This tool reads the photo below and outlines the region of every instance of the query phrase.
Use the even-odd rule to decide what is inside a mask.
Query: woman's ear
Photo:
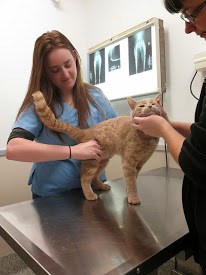
[[[76,63],[77,55],[77,51],[75,50],[73,50],[73,56]]]

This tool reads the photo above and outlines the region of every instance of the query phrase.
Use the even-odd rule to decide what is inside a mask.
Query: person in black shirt
[[[197,106],[195,116],[195,123],[174,122],[169,120],[165,111],[163,117],[153,115],[145,118],[139,117],[135,117],[133,120],[133,126],[138,129],[149,135],[159,137],[163,137],[167,144],[170,152],[183,171],[184,175],[182,194],[183,207],[189,230],[190,238],[195,261],[202,267],[202,274],[206,274],[206,95],[206,80],[204,80],[199,100]],[[206,1],[198,0],[164,0],[165,8],[171,13],[181,13],[181,17],[185,22],[185,33],[188,34],[194,32],[202,38],[206,39]]]

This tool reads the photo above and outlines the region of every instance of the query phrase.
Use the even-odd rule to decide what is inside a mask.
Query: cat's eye
[[[145,107],[145,105],[143,104],[138,107]]]

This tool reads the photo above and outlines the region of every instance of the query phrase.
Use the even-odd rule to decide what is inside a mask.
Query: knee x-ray
[[[129,75],[131,75],[139,73],[153,69],[152,68],[152,47],[151,32],[151,28],[148,29],[144,30],[143,30],[134,34],[133,36],[129,37],[128,41],[129,47]]]
[[[105,82],[105,49],[103,49],[98,51],[97,51],[93,54],[90,55],[90,63],[89,61],[90,67],[90,76],[89,74],[90,79],[90,83],[94,85],[99,84]]]

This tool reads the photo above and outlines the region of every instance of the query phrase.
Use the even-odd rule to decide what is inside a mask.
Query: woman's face
[[[60,91],[62,94],[65,93],[72,92],[74,86],[76,82],[77,77],[76,60],[76,51],[73,52],[73,56],[69,49],[61,48],[57,48],[55,49],[54,49],[48,54],[47,59],[47,73],[50,80]]]
[[[192,23],[186,23],[185,21],[185,32],[188,34],[194,32],[199,36],[205,39],[206,39],[206,5],[205,5],[200,12],[196,17],[194,21],[196,22]],[[185,14],[189,14],[190,15],[205,1],[201,0],[187,0],[183,1],[183,3],[184,7],[183,8]]]

